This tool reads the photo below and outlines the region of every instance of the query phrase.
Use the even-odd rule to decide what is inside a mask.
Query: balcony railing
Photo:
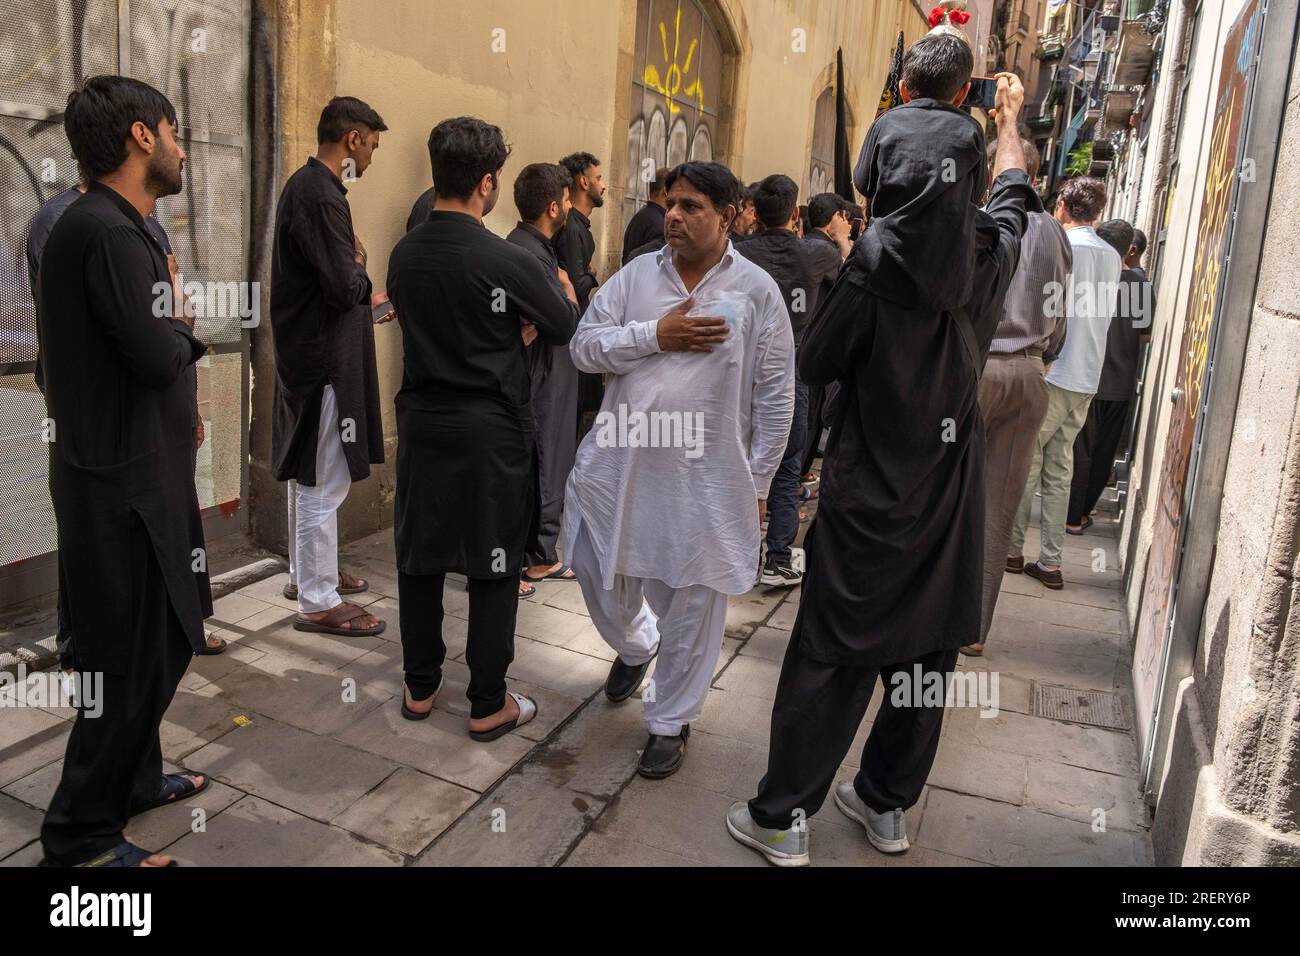
[[[1064,39],[1061,33],[1044,35],[1040,37],[1034,54],[1038,59],[1046,61],[1059,58],[1064,51]]]

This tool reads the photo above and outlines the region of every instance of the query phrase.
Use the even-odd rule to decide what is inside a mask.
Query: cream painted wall
[[[594,213],[598,273],[603,280],[617,263],[627,107],[636,0],[557,0],[547,3],[487,0],[471,5],[431,0],[335,0],[304,5],[315,19],[308,33],[335,61],[333,91],[370,102],[389,126],[368,172],[348,188],[355,228],[370,252],[370,272],[378,290],[383,288],[389,252],[401,236],[413,201],[431,184],[426,144],[430,128],[442,118],[470,113],[501,126],[513,150],[504,172],[501,199],[485,224],[503,237],[517,221],[511,194],[515,173],[530,162],[552,161],[581,148],[600,157],[608,188],[605,206]],[[910,0],[713,0],[739,37],[732,108],[738,133],[729,163],[746,182],[778,170],[806,183],[815,98],[834,77],[835,47],[844,46],[847,82],[856,125],[851,146],[855,155],[874,113],[900,27],[912,41],[927,29]],[[320,103],[286,104],[282,141],[289,172],[311,151]],[[392,324],[376,329],[386,436],[393,438],[392,398],[400,383],[400,330]],[[806,29],[807,52],[792,51],[793,30]],[[293,63],[300,76],[316,62],[301,56]],[[314,91],[322,86],[318,78],[297,86]],[[328,70],[328,56],[315,68]]]
[[[844,47],[846,85],[853,128],[849,143],[854,162],[878,104],[900,28],[909,43],[929,30],[908,0],[880,0],[836,2],[813,0],[745,0],[742,4],[750,30],[754,53],[745,67],[748,74],[748,99],[742,149],[732,168],[746,183],[780,171],[800,183],[801,202],[806,202],[808,170],[816,100],[826,87],[834,84],[836,47]],[[797,29],[804,31],[805,52],[794,50]]]
[[[414,200],[431,184],[427,144],[430,129],[443,118],[471,114],[501,126],[512,151],[503,174],[502,195],[485,224],[500,236],[506,235],[518,219],[511,192],[516,172],[531,162],[554,161],[578,148],[592,152],[608,164],[615,103],[612,87],[619,51],[620,5],[606,0],[563,0],[563,18],[554,4],[490,0],[471,5],[428,0],[337,0],[337,93],[362,97],[383,116],[388,126],[369,172],[348,189],[355,227],[370,252],[370,273],[377,289],[383,289],[389,252],[401,237]],[[401,377],[400,329],[390,323],[376,330],[385,433],[391,436],[395,430],[392,402]],[[616,201],[594,214],[598,238],[602,238],[607,212],[619,209]]]

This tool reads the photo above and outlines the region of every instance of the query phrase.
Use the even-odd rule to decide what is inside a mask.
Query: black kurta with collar
[[[577,411],[579,374],[566,345],[550,345],[538,338],[528,348],[530,363],[532,407],[537,435],[539,494],[538,535],[527,556],[528,563],[553,564],[559,560],[557,549],[566,481],[575,461],[577,443],[574,427]],[[579,317],[578,307],[568,299],[558,280],[557,258],[547,237],[529,223],[519,222],[506,240],[534,254],[542,264],[552,290],[571,308],[575,325]]]
[[[555,290],[538,256],[496,236],[468,214],[434,210],[426,222],[405,235],[390,254],[387,291],[400,317],[403,340],[403,382],[396,398],[398,437],[395,533],[398,570],[410,575],[431,575],[452,571],[483,579],[518,575],[534,524],[537,487],[535,435],[527,352],[520,331],[521,317],[536,326],[540,344],[565,345],[577,328],[572,304]]]
[[[138,649],[133,621],[153,616],[132,604],[141,569],[126,558],[134,527],[144,525],[159,565],[170,607],[194,650],[204,647],[203,618],[212,612],[201,521],[193,475],[193,391],[187,372],[206,350],[184,323],[166,317],[158,308],[171,284],[166,259],[138,211],[112,189],[94,182],[57,222],[44,248],[39,278],[41,353],[47,406],[56,431],[50,446],[50,482],[71,617],[78,622],[74,652],[78,668],[122,675]]]
[[[277,204],[271,272],[271,320],[277,368],[272,429],[272,456],[275,478],[315,486],[321,398],[326,384],[334,387],[340,423],[351,422],[343,448],[352,481],[367,478],[371,464],[383,463],[384,455],[373,325],[369,304],[372,287],[364,267],[355,262],[355,237],[344,185],[329,168],[313,157],[287,181]]]

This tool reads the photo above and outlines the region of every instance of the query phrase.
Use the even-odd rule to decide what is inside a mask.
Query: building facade
[[[1109,144],[1110,215],[1129,219],[1150,236],[1148,259],[1157,305],[1129,460],[1118,462],[1123,518],[1120,550],[1133,643],[1134,712],[1147,796],[1154,809],[1153,841],[1157,862],[1169,864],[1300,864],[1300,621],[1293,615],[1300,523],[1300,286],[1286,256],[1297,240],[1300,204],[1289,185],[1300,172],[1300,68],[1295,59],[1297,4],[1292,0],[1164,0],[1133,6],[1108,41],[1099,132]]]

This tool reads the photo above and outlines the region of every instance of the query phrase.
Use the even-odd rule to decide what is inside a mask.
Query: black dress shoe
[[[611,667],[605,686],[605,692],[608,699],[613,702],[621,702],[627,699],[638,690],[650,665],[651,660],[639,665],[628,665],[617,658]]]
[[[689,734],[689,726],[684,726],[679,736],[666,736],[650,734],[637,769],[641,776],[652,779],[660,779],[670,776],[681,767]]]

